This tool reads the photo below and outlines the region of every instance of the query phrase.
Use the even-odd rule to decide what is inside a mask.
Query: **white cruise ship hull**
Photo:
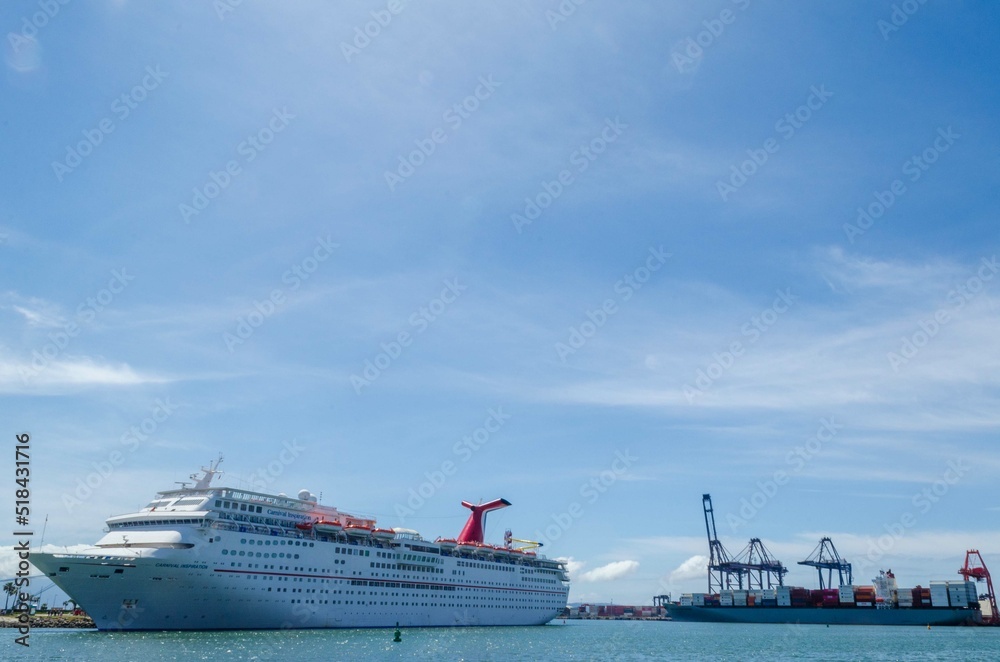
[[[307,540],[203,529],[182,531],[184,540],[200,540],[187,549],[147,549],[122,546],[95,548],[79,555],[33,553],[30,561],[77,602],[102,630],[189,630],[337,628],[385,627],[541,625],[551,621],[567,603],[568,586],[532,566],[490,557],[439,555],[432,566],[399,562],[389,554],[406,556],[406,547],[389,548],[349,541]]]

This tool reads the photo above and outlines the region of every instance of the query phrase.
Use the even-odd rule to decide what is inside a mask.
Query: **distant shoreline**
[[[96,629],[96,625],[91,618],[87,616],[41,614],[36,614],[30,617],[30,624],[32,628],[71,628]],[[8,616],[0,616],[0,628],[15,628],[19,627],[18,616],[6,615]]]

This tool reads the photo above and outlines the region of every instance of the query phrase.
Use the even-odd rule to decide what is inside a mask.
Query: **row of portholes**
[[[273,545],[289,545],[313,547],[315,543],[309,542],[285,540],[273,540]],[[272,540],[249,540],[242,538],[239,544],[260,545],[272,545]]]
[[[250,552],[222,549],[222,555],[230,555],[247,556],[261,558],[281,558],[298,559],[300,554],[298,554],[279,552],[272,553]]]

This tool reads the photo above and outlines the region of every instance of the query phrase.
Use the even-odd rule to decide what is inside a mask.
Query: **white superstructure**
[[[343,627],[534,625],[547,623],[566,606],[569,584],[564,563],[510,547],[497,547],[467,540],[431,542],[409,529],[379,529],[373,519],[354,516],[320,504],[306,489],[295,498],[224,487],[210,487],[217,466],[204,470],[194,487],[161,492],[139,512],[109,518],[107,533],[93,547],[78,554],[31,554],[31,561],[85,610],[101,630],[324,628]],[[473,508],[467,530],[476,517],[481,537],[481,514]]]

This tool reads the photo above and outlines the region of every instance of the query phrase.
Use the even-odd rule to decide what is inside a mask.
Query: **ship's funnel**
[[[484,518],[485,514],[491,511],[503,508],[512,505],[505,499],[497,499],[487,503],[476,505],[463,501],[462,505],[470,509],[471,513],[465,525],[457,539],[457,543],[482,543],[484,540]]]

